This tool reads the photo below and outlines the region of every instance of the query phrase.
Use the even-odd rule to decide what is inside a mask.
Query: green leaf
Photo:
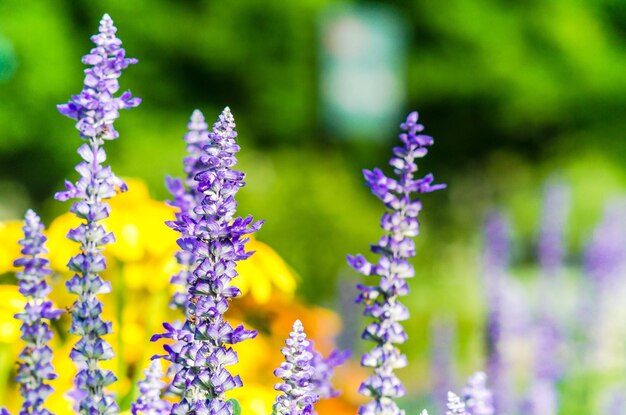
[[[239,403],[236,399],[229,399],[227,402],[231,404],[232,410],[232,414],[235,415],[241,415],[242,409],[241,410],[241,406]]]

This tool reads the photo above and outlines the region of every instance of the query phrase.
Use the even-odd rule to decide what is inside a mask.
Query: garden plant
[[[113,415],[129,410],[133,414],[238,415],[252,410],[275,415],[307,415],[317,413],[327,399],[336,398],[346,387],[331,383],[334,375],[358,350],[342,350],[326,339],[336,334],[327,322],[312,330],[308,324],[327,311],[291,306],[295,282],[287,266],[253,236],[262,229],[263,221],[238,214],[237,193],[246,185],[244,172],[237,171],[238,135],[232,110],[227,106],[210,126],[201,110],[193,110],[184,137],[183,178],[165,178],[172,200],[153,209],[148,196],[141,196],[142,184],[131,179],[126,184],[107,164],[106,143],[122,136],[114,125],[121,111],[138,107],[142,99],[120,90],[119,79],[123,71],[138,61],[127,57],[111,16],[104,15],[92,40],[95,45],[81,60],[86,66],[82,91],[57,108],[61,114],[75,120],[81,144],[78,148],[77,181],[66,180],[64,189],[54,196],[59,202],[71,201],[70,214],[46,229],[34,210],[26,211],[21,229],[20,254],[13,262],[22,309],[15,314],[23,346],[18,358],[15,380],[21,396],[20,403],[6,402],[6,406],[19,407],[19,414],[51,414],[49,402],[54,399],[58,414]],[[584,328],[557,317],[547,294],[564,289],[564,249],[562,232],[567,204],[567,185],[553,183],[547,186],[538,253],[543,276],[536,311],[514,305],[530,303],[509,276],[510,230],[504,214],[496,212],[487,219],[483,264],[486,307],[485,342],[487,347],[485,371],[474,372],[458,395],[451,391],[459,385],[446,385],[434,396],[445,396],[446,415],[538,414],[555,415],[559,409],[559,383],[569,366],[559,354],[569,335],[585,337]],[[378,168],[363,171],[367,188],[382,202],[381,237],[369,247],[374,260],[360,254],[347,256],[347,264],[365,279],[356,284],[355,300],[367,322],[360,338],[372,346],[360,356],[359,407],[348,407],[361,415],[427,414],[426,410],[401,409],[407,392],[396,371],[412,366],[400,346],[409,338],[403,322],[411,318],[409,307],[400,300],[408,294],[415,269],[411,259],[416,256],[422,203],[419,194],[446,189],[429,174],[419,178],[417,160],[425,156],[435,140],[425,133],[417,112],[411,112],[400,125],[399,144],[391,150],[390,173]],[[586,250],[585,265],[593,298],[576,305],[582,320],[599,327],[609,307],[610,289],[623,268],[623,253],[610,251],[624,246],[625,236],[611,231],[617,213],[610,209]],[[508,364],[507,345],[529,327],[522,324],[536,317],[537,337],[529,387],[515,388],[515,375]],[[138,215],[116,227],[116,213],[135,208],[165,224],[178,234],[155,234],[146,244],[147,266],[134,256],[130,241],[138,238]],[[124,306],[124,295],[141,284],[150,293],[164,269],[167,274],[168,299],[155,295],[133,300],[145,305],[139,330],[117,333],[116,324],[133,318]],[[262,365],[275,334],[270,327],[277,321],[289,329],[280,352],[283,360],[272,368]],[[53,251],[75,252],[67,261],[65,292],[60,294],[53,273],[63,259]],[[248,388],[265,395],[273,388],[271,409],[266,400],[246,402],[237,393]],[[75,366],[55,371],[55,354],[67,353]],[[266,374],[249,383],[241,368],[252,365]],[[121,336],[136,336],[134,350],[119,350]],[[64,391],[51,386],[61,377],[68,379]],[[586,352],[602,347],[588,340],[581,348]],[[131,372],[135,385],[116,385]],[[108,295],[118,302],[113,309],[106,308]],[[264,263],[269,278],[258,278]],[[143,281],[133,277],[138,274],[150,276]]]

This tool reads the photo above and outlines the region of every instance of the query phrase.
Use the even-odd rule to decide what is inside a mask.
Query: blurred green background
[[[240,168],[247,173],[248,186],[240,193],[240,212],[267,220],[258,237],[275,248],[303,279],[298,291],[306,301],[341,308],[338,292],[359,279],[345,266],[345,254],[362,252],[380,236],[377,224],[383,208],[364,186],[360,169],[386,165],[400,123],[409,111],[416,109],[436,144],[420,166],[450,187],[446,191],[425,195],[414,292],[409,302],[415,318],[408,323],[412,339],[406,350],[424,354],[432,314],[457,320],[458,351],[464,373],[481,365],[482,302],[480,280],[481,227],[486,212],[495,206],[508,212],[516,239],[514,262],[521,270],[533,266],[543,181],[555,175],[572,186],[572,213],[567,226],[569,259],[575,266],[580,251],[602,211],[603,204],[626,189],[626,3],[622,0],[501,0],[393,1],[384,2],[313,0],[150,1],[2,0],[0,4],[0,219],[20,218],[27,207],[34,206],[48,221],[66,208],[51,198],[66,177],[74,179],[79,140],[72,121],[58,114],[55,107],[80,91],[82,82],[81,56],[91,48],[90,39],[103,12],[111,13],[128,54],[141,62],[124,72],[121,85],[143,99],[141,107],[122,114],[117,124],[122,138],[107,145],[109,160],[118,175],[145,179],[156,197],[166,199],[164,175],[181,175],[182,139],[191,110],[200,108],[211,124],[225,105],[231,106],[239,127]],[[340,112],[326,88],[329,78],[342,64],[356,75],[374,65],[392,78],[365,76],[364,88],[384,78],[387,83],[363,96],[370,105]],[[376,48],[376,42],[360,44],[362,55],[378,58],[343,62],[328,43],[338,16],[348,15],[388,43]],[[351,52],[350,39],[349,32],[343,45]]]

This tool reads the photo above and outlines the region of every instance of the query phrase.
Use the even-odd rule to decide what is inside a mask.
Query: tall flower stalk
[[[153,336],[153,341],[163,338],[172,339],[176,343],[163,346],[167,353],[164,358],[180,366],[172,382],[176,389],[183,391],[180,401],[173,406],[172,414],[203,414],[230,415],[233,411],[233,405],[225,399],[224,392],[242,386],[241,377],[231,375],[225,367],[238,362],[237,353],[229,346],[256,336],[256,331],[246,330],[242,325],[234,328],[223,318],[231,300],[242,294],[237,287],[230,285],[237,273],[235,269],[236,262],[247,259],[253,252],[245,252],[246,235],[257,231],[263,225],[261,221],[254,222],[252,217],[234,217],[237,206],[235,195],[243,185],[244,174],[233,169],[239,147],[235,141],[236,135],[234,119],[229,108],[225,108],[209,135],[209,142],[199,160],[202,168],[195,176],[195,189],[204,195],[201,204],[195,207],[192,214],[181,213],[176,220],[168,223],[172,228],[181,233],[178,243],[182,249],[194,255],[196,259],[194,270],[188,280],[189,286],[187,297],[187,318],[181,329],[165,322],[166,333]]]
[[[307,349],[312,355],[311,365],[313,368],[313,374],[311,381],[313,387],[313,391],[321,399],[327,399],[339,396],[340,391],[333,387],[331,380],[334,375],[335,368],[341,365],[349,358],[351,354],[349,350],[333,350],[326,358],[315,349],[313,341],[308,340],[309,344]]]
[[[110,167],[101,165],[107,159],[103,147],[104,141],[118,138],[118,134],[113,125],[121,109],[128,109],[139,105],[141,99],[135,98],[128,91],[116,97],[119,87],[118,79],[123,69],[138,61],[126,57],[120,41],[115,35],[117,30],[109,16],[105,14],[100,23],[99,33],[90,38],[96,46],[81,60],[90,67],[85,70],[84,86],[81,93],[72,97],[69,103],[57,106],[61,114],[77,120],[76,126],[84,143],[77,151],[83,160],[75,168],[81,177],[75,184],[66,180],[66,190],[54,195],[57,200],[77,199],[69,210],[84,222],[76,228],[70,230],[67,237],[80,244],[80,253],[69,260],[68,268],[76,274],[65,284],[69,291],[78,296],[72,307],[72,322],[70,333],[80,336],[70,354],[78,369],[75,379],[76,390],[72,393],[81,414],[116,414],[119,409],[112,396],[103,389],[117,380],[114,374],[99,367],[99,362],[111,359],[114,355],[111,346],[101,337],[112,332],[111,323],[103,321],[101,317],[103,305],[96,295],[111,292],[111,286],[98,275],[106,268],[105,259],[102,253],[103,246],[114,241],[114,235],[106,231],[100,222],[109,216],[110,206],[104,201],[114,196],[119,191],[127,191],[125,183],[114,175]]]
[[[364,170],[366,182],[373,194],[380,199],[388,210],[381,219],[381,227],[386,233],[370,250],[381,257],[376,264],[369,263],[362,255],[348,256],[348,263],[356,270],[366,276],[380,276],[379,285],[358,285],[359,295],[356,301],[364,305],[363,315],[374,319],[363,332],[362,338],[376,343],[374,349],[364,354],[361,360],[362,366],[373,368],[374,373],[361,384],[359,392],[373,400],[359,408],[359,415],[388,415],[403,414],[393,399],[404,396],[405,390],[393,370],[407,366],[407,360],[396,345],[406,342],[407,336],[400,322],[407,319],[409,315],[407,308],[399,302],[399,297],[407,295],[409,291],[406,279],[414,276],[414,269],[408,260],[416,254],[413,238],[418,234],[419,228],[417,217],[421,208],[421,200],[414,198],[414,194],[430,192],[444,188],[446,185],[433,185],[433,176],[429,175],[415,180],[414,175],[418,169],[415,159],[427,155],[427,149],[435,141],[429,136],[421,134],[424,125],[418,124],[418,112],[412,112],[400,126],[403,131],[399,136],[402,146],[395,147],[390,163],[397,178],[388,178],[380,169]]]
[[[463,391],[463,398],[466,406],[466,410],[469,415],[494,415],[495,413],[493,402],[493,394],[487,386],[487,377],[485,373],[481,372],[477,372],[469,378],[466,386]]]
[[[173,199],[167,203],[178,209],[176,216],[179,221],[183,216],[196,217],[193,209],[201,204],[205,194],[197,190],[197,183],[194,177],[203,169],[203,165],[200,161],[204,151],[204,147],[209,144],[208,126],[201,111],[196,110],[192,113],[189,123],[187,124],[188,130],[183,138],[186,144],[186,150],[187,154],[183,160],[185,179],[167,178],[166,185]],[[181,268],[179,272],[172,277],[170,282],[175,285],[182,288],[174,294],[170,305],[186,314],[186,306],[188,281],[196,261],[194,253],[183,250],[176,253],[176,259]]]
[[[494,400],[495,411],[504,413],[508,411],[510,396],[508,372],[502,348],[504,328],[503,324],[505,309],[505,298],[510,258],[510,225],[504,216],[499,212],[493,212],[488,216],[485,226],[485,244],[483,258],[483,267],[486,305],[487,309],[485,339],[487,354],[487,371],[492,381],[495,393]]]
[[[431,335],[431,344],[430,348],[431,374],[433,381],[433,388],[432,397],[436,406],[437,413],[444,413],[446,409],[446,403],[448,392],[453,388],[455,376],[454,358],[455,354],[454,346],[455,332],[455,326],[452,325],[452,321],[440,319],[437,319],[432,322]]]
[[[447,408],[446,415],[469,415],[466,409],[465,403],[461,401],[460,397],[450,391],[448,394],[447,405],[446,403]]]
[[[546,187],[544,200],[543,215],[540,231],[538,249],[538,256],[542,274],[537,326],[538,330],[536,342],[534,377],[532,388],[532,409],[536,415],[553,415],[557,413],[558,407],[558,400],[556,382],[562,371],[563,362],[557,351],[562,341],[562,335],[559,331],[559,325],[555,315],[553,296],[559,289],[562,282],[560,276],[564,267],[565,251],[564,236],[569,207],[569,189],[562,183],[549,183]]]
[[[313,365],[314,355],[311,351],[310,342],[306,337],[302,323],[296,319],[285,345],[281,351],[286,360],[281,363],[279,368],[274,371],[275,376],[283,381],[275,385],[276,390],[282,392],[276,399],[273,409],[273,415],[311,415],[314,411],[314,404],[321,398],[316,392],[316,384],[314,383],[315,369]]]
[[[34,211],[28,210],[26,214],[23,228],[24,238],[20,241],[22,257],[15,261],[14,265],[23,269],[17,273],[18,285],[20,293],[28,298],[24,311],[15,315],[16,319],[22,321],[21,330],[21,339],[25,341],[26,346],[19,355],[17,381],[20,386],[20,392],[24,399],[20,415],[28,414],[49,415],[49,411],[43,407],[45,400],[53,391],[52,387],[46,382],[57,378],[51,363],[52,357],[52,351],[48,345],[53,334],[46,320],[56,320],[63,311],[52,308],[54,304],[46,298],[52,288],[46,283],[46,278],[51,272],[48,266],[49,262],[46,258],[47,250],[44,245],[47,238],[43,235],[43,227],[39,218]]]
[[[171,411],[171,403],[161,399],[162,390],[167,386],[161,379],[164,374],[159,360],[153,360],[148,368],[144,372],[145,378],[138,383],[139,395],[137,401],[132,404],[131,409],[133,415],[169,415]]]

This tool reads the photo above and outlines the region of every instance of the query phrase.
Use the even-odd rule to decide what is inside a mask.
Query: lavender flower
[[[493,404],[493,395],[486,385],[487,377],[485,373],[481,372],[477,372],[471,376],[468,380],[466,388],[463,391],[463,397],[468,415],[494,415],[495,412]]]
[[[595,291],[609,290],[612,289],[616,279],[623,271],[626,266],[626,216],[624,213],[626,204],[623,200],[618,203],[611,203],[606,206],[603,217],[599,225],[595,229],[590,241],[585,250],[584,255],[584,268],[587,275],[589,276]]]
[[[559,331],[558,323],[555,318],[555,312],[551,298],[554,292],[558,292],[561,281],[558,277],[564,265],[565,250],[564,245],[564,229],[568,215],[569,199],[569,190],[564,184],[551,183],[546,187],[538,255],[543,274],[540,284],[541,297],[539,303],[534,375],[535,379],[531,393],[532,401],[531,405],[535,414],[540,415],[555,415],[558,405],[557,400],[556,381],[562,371],[562,362],[557,352],[562,340],[562,335]]]
[[[238,362],[237,352],[227,346],[255,337],[257,333],[240,326],[233,328],[223,317],[231,299],[240,295],[240,289],[229,284],[237,274],[235,268],[236,262],[247,259],[253,252],[245,252],[246,235],[257,231],[263,222],[254,222],[251,216],[234,218],[237,205],[234,197],[243,184],[244,174],[232,169],[236,162],[235,153],[240,150],[235,141],[235,124],[230,110],[225,108],[209,135],[209,142],[199,160],[203,169],[195,175],[196,190],[204,195],[201,204],[193,208],[193,215],[181,213],[176,221],[168,222],[169,226],[181,233],[178,243],[181,248],[195,256],[196,264],[192,274],[188,279],[189,287],[187,298],[187,318],[181,329],[165,322],[166,333],[153,336],[153,341],[163,338],[173,339],[175,344],[163,346],[167,354],[162,357],[181,367],[172,380],[173,387],[183,392],[180,402],[173,406],[172,414],[191,414],[231,415],[233,410],[231,403],[224,400],[224,392],[242,386],[240,377],[231,375],[225,367]]]
[[[447,402],[447,410],[446,415],[468,415],[465,405],[457,395],[449,391]]]
[[[30,414],[49,415],[49,411],[43,408],[44,402],[54,389],[45,381],[54,380],[57,376],[51,363],[53,353],[47,343],[51,340],[53,334],[45,320],[56,320],[63,311],[53,308],[53,303],[46,298],[51,290],[45,279],[51,272],[48,266],[49,261],[44,257],[48,250],[43,246],[47,239],[43,234],[43,226],[34,211],[27,210],[23,227],[24,237],[20,242],[22,257],[13,262],[15,266],[24,268],[17,274],[19,290],[28,300],[23,313],[15,314],[15,318],[22,321],[21,329],[22,333],[21,339],[26,342],[26,346],[19,355],[18,372],[16,379],[20,386],[20,392],[24,399],[20,415]]]
[[[434,383],[433,397],[439,413],[445,412],[448,392],[453,388],[455,376],[454,363],[454,349],[453,349],[455,333],[454,327],[450,321],[436,320],[432,322],[431,361],[431,373]]]
[[[159,360],[153,360],[148,368],[144,372],[146,378],[138,383],[139,391],[139,396],[138,401],[132,404],[132,415],[142,414],[149,415],[169,415],[171,411],[171,403],[161,399],[161,391],[165,388],[166,384],[161,379],[163,375],[161,364]]]
[[[502,356],[502,345],[503,319],[505,295],[505,286],[509,264],[510,248],[510,227],[507,220],[498,212],[493,212],[488,216],[485,227],[484,270],[484,282],[486,294],[487,311],[486,332],[487,360],[487,369],[495,387],[495,392],[494,404],[496,412],[502,413],[507,411],[510,392],[508,385],[507,373]]]
[[[315,385],[312,380],[315,374],[312,364],[314,356],[310,351],[310,343],[307,339],[301,322],[296,320],[286,342],[286,347],[280,349],[285,358],[285,362],[281,363],[279,368],[274,371],[274,375],[281,379],[284,383],[277,383],[274,389],[284,393],[277,397],[273,408],[273,415],[309,415],[313,413],[313,407],[320,397],[315,392]]]
[[[348,350],[341,351],[339,350],[333,350],[328,357],[324,358],[322,354],[315,350],[313,341],[308,340],[309,345],[307,349],[312,355],[311,365],[313,368],[313,374],[310,381],[313,385],[313,392],[322,399],[327,399],[339,396],[340,392],[333,387],[331,380],[334,374],[334,369],[345,362],[349,358],[352,353]]]
[[[189,217],[195,217],[193,209],[201,204],[204,197],[203,193],[197,190],[195,176],[204,169],[200,160],[202,156],[204,147],[209,143],[208,126],[203,115],[198,109],[192,113],[189,123],[187,124],[188,130],[184,137],[186,144],[187,155],[183,161],[186,178],[182,180],[168,177],[165,182],[173,200],[168,203],[179,210],[176,215],[179,220],[185,215]],[[195,256],[190,252],[182,250],[176,253],[176,258],[181,270],[171,278],[170,282],[182,288],[174,294],[171,303],[173,307],[186,313],[186,305],[188,282],[195,263]]]
[[[81,414],[116,414],[119,409],[112,396],[102,389],[117,380],[112,372],[98,368],[98,361],[111,359],[114,355],[110,345],[101,337],[112,332],[111,323],[101,320],[102,304],[95,295],[111,292],[110,285],[98,275],[107,267],[102,252],[103,246],[114,241],[114,236],[97,223],[109,216],[110,207],[104,200],[115,196],[116,191],[126,191],[126,185],[112,173],[111,167],[101,165],[107,158],[102,146],[105,140],[112,140],[119,136],[112,123],[118,118],[120,109],[128,109],[139,105],[141,99],[133,98],[128,91],[118,97],[114,95],[119,89],[118,79],[122,71],[137,60],[125,58],[125,52],[115,34],[117,30],[109,16],[105,14],[100,23],[99,33],[91,38],[96,47],[83,57],[83,63],[92,66],[85,70],[84,88],[80,94],[73,96],[69,103],[58,106],[59,111],[64,115],[77,120],[76,127],[85,143],[77,151],[83,160],[75,167],[81,177],[76,184],[66,181],[66,190],[55,195],[56,200],[78,199],[69,210],[85,222],[69,232],[67,238],[79,243],[81,252],[69,260],[68,268],[76,273],[66,284],[69,291],[79,297],[72,307],[72,325],[69,332],[81,336],[69,355],[79,369],[75,379],[76,390],[72,393]]]
[[[418,113],[413,111],[400,126],[403,131],[399,136],[403,146],[394,148],[390,163],[398,179],[388,178],[380,169],[364,170],[365,179],[373,194],[379,198],[390,211],[384,214],[380,225],[387,234],[381,237],[377,244],[372,246],[371,251],[381,256],[377,264],[371,264],[362,255],[348,256],[348,263],[356,270],[366,276],[380,276],[379,286],[357,285],[360,294],[356,301],[365,305],[363,314],[376,320],[366,327],[361,338],[377,343],[374,349],[362,355],[361,364],[374,369],[374,373],[361,384],[358,392],[374,399],[359,408],[359,415],[394,415],[403,413],[393,400],[406,394],[404,388],[392,370],[407,366],[407,359],[395,345],[406,342],[408,336],[399,322],[408,319],[408,309],[398,301],[398,297],[409,294],[406,279],[414,276],[414,270],[408,259],[415,255],[415,245],[412,238],[418,234],[419,228],[417,217],[421,207],[421,200],[412,198],[413,193],[424,193],[442,189],[446,185],[433,185],[433,175],[428,175],[418,180],[413,177],[418,168],[415,159],[426,155],[428,146],[433,144],[433,138],[420,134],[424,127],[418,121]]]
[[[540,230],[538,252],[539,261],[542,268],[547,275],[556,275],[563,266],[565,253],[564,242],[564,231],[569,211],[569,190],[567,186],[561,183],[553,182],[546,186],[544,199],[543,216]]]

